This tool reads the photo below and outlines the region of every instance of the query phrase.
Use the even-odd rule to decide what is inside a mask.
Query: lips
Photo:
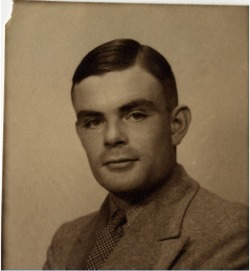
[[[132,161],[136,161],[138,159],[130,158],[115,158],[113,159],[109,159],[108,161],[104,162],[104,165],[120,163],[128,162]]]
[[[105,161],[103,165],[111,169],[118,169],[129,168],[134,165],[135,162],[139,160],[135,158],[113,158],[111,159],[107,159],[109,160]]]

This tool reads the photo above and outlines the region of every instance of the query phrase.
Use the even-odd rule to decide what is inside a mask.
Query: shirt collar
[[[128,207],[125,209],[124,210],[126,214],[127,221],[126,225],[129,226],[134,222],[143,211],[144,210],[146,205],[153,200],[158,197],[158,194],[159,190],[157,189],[156,191],[151,194],[142,202],[136,205],[132,205]],[[114,214],[118,209],[122,209],[115,200],[112,196],[111,194],[108,195],[110,216],[109,219],[111,219]]]
[[[127,222],[127,226],[130,226],[141,213],[143,210],[144,209],[142,205],[138,204],[139,205],[131,206],[130,206],[124,210],[126,214]],[[118,209],[121,209],[111,195],[109,193],[109,201],[110,219]]]

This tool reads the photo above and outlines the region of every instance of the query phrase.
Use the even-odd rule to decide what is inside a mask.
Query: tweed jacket
[[[240,204],[228,202],[200,187],[197,182],[188,176],[182,166],[178,165],[171,176],[164,185],[156,198],[148,204],[140,215],[126,231],[126,232],[102,267],[102,269],[121,269],[126,270],[165,269],[248,269],[248,208]],[[48,250],[48,254],[44,269],[83,269],[87,256],[85,252],[89,250],[101,227],[107,223],[109,212],[106,200],[99,211],[62,225],[56,233]]]

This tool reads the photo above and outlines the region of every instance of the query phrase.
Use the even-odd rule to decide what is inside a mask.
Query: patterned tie
[[[99,269],[108,257],[116,244],[117,244],[119,240],[122,236],[122,225],[126,223],[126,215],[124,211],[120,209],[115,212],[115,213],[109,224],[107,226],[100,234],[97,239],[96,243],[87,260],[86,264],[85,269],[90,270],[95,270]]]

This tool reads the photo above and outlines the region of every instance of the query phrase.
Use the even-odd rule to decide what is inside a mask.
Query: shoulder
[[[199,229],[196,227],[200,227],[204,229],[209,228],[213,228],[216,223],[216,228],[220,228],[225,231],[239,227],[248,228],[248,208],[246,205],[239,203],[231,202],[220,197],[209,191],[204,188],[200,187],[199,183],[189,176],[186,172],[182,166],[178,165],[179,172],[180,172],[178,176],[180,180],[175,186],[180,186],[182,195],[185,193],[189,200],[186,203],[185,213],[183,215],[183,226],[188,225],[190,229]],[[180,197],[180,192],[177,196]],[[178,201],[182,204],[181,200]]]
[[[188,236],[189,240],[187,246],[192,255],[192,259],[200,268],[211,269],[220,267],[223,269],[226,265],[228,269],[239,269],[248,267],[248,207],[242,204],[229,202],[202,188],[199,189],[189,206],[183,219],[182,232],[183,235]]]
[[[198,191],[190,204],[185,217],[186,219],[186,223],[200,225],[207,228],[212,227],[216,224],[216,227],[224,230],[225,231],[239,227],[248,228],[248,207],[243,204],[239,203],[230,202],[210,192],[205,189],[200,187]],[[225,229],[225,224],[227,226]],[[202,218],[203,219],[197,219]]]
[[[48,270],[55,269],[66,269],[67,258],[74,244],[83,231],[91,231],[91,222],[97,217],[98,211],[90,214],[73,220],[65,223],[61,225],[54,235],[51,243],[48,249],[47,254],[47,260],[42,269]]]

